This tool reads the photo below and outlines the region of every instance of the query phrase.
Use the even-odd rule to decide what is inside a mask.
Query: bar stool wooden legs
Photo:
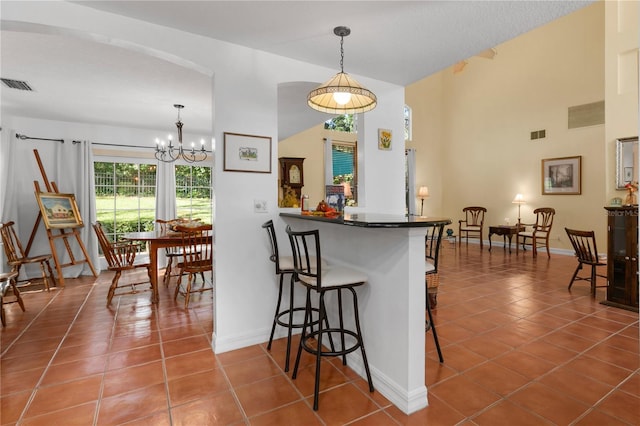
[[[307,289],[307,299],[304,324],[293,373],[291,379],[296,379],[301,356],[303,350],[316,356],[316,364],[313,409],[318,411],[321,362],[322,356],[342,356],[344,366],[347,362],[346,355],[359,349],[368,382],[370,393],[374,390],[363,341],[359,318],[357,295],[355,288],[366,284],[368,279],[366,275],[357,270],[340,266],[322,266],[320,248],[319,231],[294,232],[287,226],[287,231],[291,243],[294,262],[294,271],[301,282]],[[329,327],[325,302],[325,295],[333,291],[337,292],[339,327]],[[344,328],[342,294],[344,289],[352,295],[355,331]],[[312,312],[311,295],[313,291],[318,297],[319,318],[317,331],[307,331],[311,324]],[[332,335],[340,335],[341,349],[337,350],[334,346]],[[323,347],[323,341],[325,337],[329,338],[330,348]]]

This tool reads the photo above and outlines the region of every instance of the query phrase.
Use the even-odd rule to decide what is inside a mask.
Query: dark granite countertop
[[[314,221],[318,221],[343,225],[373,228],[399,228],[422,227],[428,227],[444,223],[446,225],[451,224],[451,219],[442,217],[431,217],[415,216],[397,215],[374,213],[348,213],[343,216],[335,218],[329,218],[320,216],[304,215],[297,213],[281,212],[279,216]]]

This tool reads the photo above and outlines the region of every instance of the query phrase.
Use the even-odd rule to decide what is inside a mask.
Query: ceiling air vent
[[[15,80],[11,79],[1,78],[1,81],[8,87],[14,89],[30,91],[34,91],[33,90],[26,81]]]

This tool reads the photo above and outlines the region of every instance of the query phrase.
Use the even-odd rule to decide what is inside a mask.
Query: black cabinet
[[[603,303],[609,305],[623,308],[638,311],[638,206],[625,206],[623,207],[605,207],[608,215],[607,275],[608,279],[607,298]]]

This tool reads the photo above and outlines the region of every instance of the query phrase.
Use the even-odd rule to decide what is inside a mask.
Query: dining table
[[[153,231],[131,232],[125,233],[123,236],[124,239],[132,241],[144,242],[148,244],[149,255],[149,259],[151,270],[151,282],[153,295],[151,300],[155,303],[159,302],[158,283],[158,250],[162,248],[177,247],[181,246],[182,242],[181,233],[173,230],[162,230],[158,229]],[[212,243],[212,235],[209,235],[208,240],[202,243]]]

